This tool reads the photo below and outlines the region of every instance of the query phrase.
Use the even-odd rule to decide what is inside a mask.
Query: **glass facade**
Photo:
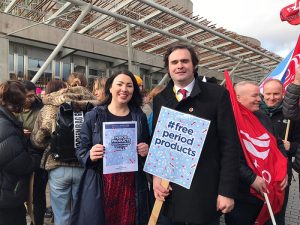
[[[48,81],[52,79],[63,79],[65,82],[72,71],[80,73],[85,74],[90,88],[97,77],[105,77],[111,74],[112,70],[109,62],[99,60],[74,54],[66,57],[62,59],[56,59],[51,63],[48,66],[39,79],[36,84],[41,87],[45,87]],[[50,50],[31,46],[24,45],[12,42],[10,42],[8,60],[9,58],[9,71],[11,79],[27,79],[31,80],[36,74],[43,65],[51,52]],[[157,80],[157,76],[152,82],[152,76],[148,76],[145,80],[145,86],[158,84],[159,78]],[[141,70],[141,73],[147,73],[147,71]],[[124,69],[127,66],[123,65]],[[116,71],[116,68],[112,69]]]

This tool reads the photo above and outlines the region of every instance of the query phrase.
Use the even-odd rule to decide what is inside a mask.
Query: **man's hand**
[[[285,150],[288,151],[290,150],[290,142],[288,141],[283,140]]]
[[[259,176],[257,176],[255,180],[251,185],[251,187],[252,187],[259,193],[263,196],[263,193],[269,193],[269,191],[267,189],[265,182],[263,178]]]
[[[231,212],[234,207],[234,199],[230,198],[220,195],[218,195],[217,200],[217,211],[219,211],[219,210],[223,213],[227,213]]]
[[[294,84],[299,85],[300,85],[300,64],[299,64],[296,69],[295,80],[293,82]]]
[[[158,177],[154,176],[153,177],[153,187],[155,198],[162,201],[165,201],[165,197],[169,196],[170,190],[172,190],[170,186],[168,188],[164,188],[161,184],[162,179]]]

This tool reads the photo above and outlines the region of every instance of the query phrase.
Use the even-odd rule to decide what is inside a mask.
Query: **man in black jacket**
[[[267,192],[265,181],[263,178],[255,174],[248,165],[244,156],[244,154],[241,155],[240,174],[240,179],[239,192],[238,197],[236,201],[236,205],[233,211],[225,216],[225,220],[227,225],[253,225],[263,205],[263,201],[260,200],[250,193],[250,188],[252,188],[262,195]],[[254,113],[254,114],[265,128],[271,133],[274,133],[272,123],[271,121],[263,112],[259,111],[259,107],[261,100],[259,94],[259,87],[253,82],[247,81],[243,81],[235,84],[235,90],[238,102],[249,110]],[[284,189],[287,184],[286,178],[281,184],[281,188]]]
[[[165,65],[171,78],[171,80],[162,92],[154,98],[153,107],[153,127],[155,127],[161,107],[164,106],[185,113],[191,114],[211,121],[205,142],[190,189],[186,189],[174,183],[170,184],[169,188],[164,188],[159,177],[153,177],[153,187],[156,199],[165,200],[163,213],[171,220],[171,224],[178,225],[186,224],[193,225],[219,225],[219,216],[223,213],[229,213],[233,208],[238,186],[238,174],[240,145],[237,134],[235,122],[228,92],[222,87],[215,84],[205,83],[200,80],[196,72],[199,61],[193,48],[185,45],[177,45],[168,49],[164,58]]]
[[[279,139],[283,140],[284,142],[284,146],[286,153],[288,157],[288,185],[285,191],[285,197],[284,204],[280,213],[276,215],[277,224],[281,225],[285,225],[285,217],[286,207],[288,202],[289,190],[289,186],[291,182],[292,176],[292,157],[294,156],[297,149],[300,145],[300,126],[299,122],[295,121],[291,122],[287,141],[284,140],[288,121],[284,116],[282,111],[283,91],[283,86],[281,82],[275,78],[264,83],[263,90],[263,99],[260,107],[270,118],[272,122],[275,134]]]

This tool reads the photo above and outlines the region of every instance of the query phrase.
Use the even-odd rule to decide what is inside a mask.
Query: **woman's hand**
[[[103,158],[105,148],[104,146],[100,144],[95,144],[97,145],[94,145],[90,151],[90,158],[92,162],[93,160],[93,162],[98,160],[102,158]]]
[[[139,155],[143,157],[147,156],[149,149],[149,148],[148,144],[144,143],[139,143],[137,146],[137,150]]]

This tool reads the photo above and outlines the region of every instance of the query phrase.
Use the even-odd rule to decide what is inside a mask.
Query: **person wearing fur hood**
[[[44,106],[40,112],[35,123],[31,136],[31,140],[34,146],[44,151],[40,166],[48,171],[49,175],[50,198],[55,220],[55,225],[67,225],[69,224],[72,207],[78,195],[76,195],[82,175],[84,170],[78,161],[64,162],[56,158],[51,151],[51,134],[55,131],[57,118],[57,113],[61,104],[71,102],[74,111],[81,111],[86,109],[88,103],[95,105],[99,103],[88,89],[84,87],[86,84],[85,77],[82,75],[74,73],[69,76],[74,78],[68,81],[69,87],[47,94],[43,98],[43,102]],[[71,83],[77,80],[77,86]],[[51,81],[56,83],[63,81]]]

